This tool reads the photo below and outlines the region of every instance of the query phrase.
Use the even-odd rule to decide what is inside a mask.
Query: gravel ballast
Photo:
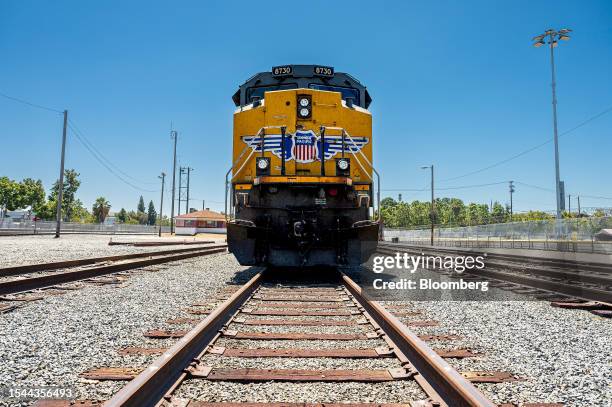
[[[15,311],[0,315],[0,359],[4,363],[0,373],[0,384],[16,384],[22,387],[39,386],[65,386],[75,389],[77,398],[105,400],[123,386],[126,382],[92,382],[79,377],[80,373],[96,367],[146,367],[154,357],[123,356],[117,353],[118,349],[131,346],[166,347],[175,343],[177,339],[157,340],[144,338],[143,333],[148,330],[163,327],[177,328],[164,323],[169,317],[190,317],[183,310],[191,303],[205,299],[224,287],[226,282],[243,283],[259,269],[240,267],[230,254],[215,254],[168,264],[163,271],[133,273],[124,286],[90,286],[55,296],[47,296],[43,300],[26,303]],[[15,400],[0,400],[2,406],[14,405]]]
[[[610,352],[612,345],[610,321],[584,311],[570,310],[552,307],[547,301],[453,301],[387,302],[386,305],[417,307],[424,311],[421,317],[401,318],[405,322],[417,319],[440,320],[440,327],[410,327],[417,334],[453,334],[462,337],[458,340],[429,342],[430,347],[456,348],[461,347],[474,349],[484,354],[480,356],[461,360],[447,359],[448,363],[459,371],[508,371],[522,380],[497,384],[475,384],[483,393],[496,403],[509,402],[560,402],[570,406],[612,406],[612,374]]]
[[[137,247],[126,245],[107,245],[111,238],[118,240],[120,239],[107,235],[73,235],[67,234],[58,239],[51,235],[5,236],[0,236],[0,267],[7,267],[19,265],[52,262],[77,259],[156,251],[197,247],[197,245],[185,245],[181,244],[173,245]],[[131,241],[144,240],[148,241],[155,240],[155,235],[132,235],[126,236],[122,234],[121,239]],[[212,246],[204,244],[203,247]],[[180,242],[184,239],[176,239]]]

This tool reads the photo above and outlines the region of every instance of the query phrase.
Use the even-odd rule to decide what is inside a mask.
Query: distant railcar
[[[379,234],[378,206],[380,181],[372,160],[372,118],[368,108],[372,100],[365,86],[348,74],[335,72],[332,67],[309,65],[288,65],[273,68],[271,72],[258,73],[241,86],[232,98],[237,108],[234,114],[233,164],[226,177],[226,203],[228,248],[242,265],[305,266],[330,265],[357,265],[366,261],[376,248]]]

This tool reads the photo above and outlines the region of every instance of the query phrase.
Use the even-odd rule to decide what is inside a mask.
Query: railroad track
[[[123,348],[121,354],[162,355],[147,367],[102,367],[83,372],[81,376],[89,380],[117,380],[130,381],[103,406],[298,407],[332,406],[341,407],[496,406],[474,387],[473,381],[498,383],[516,379],[506,372],[457,372],[443,358],[470,357],[470,352],[460,349],[432,349],[425,342],[430,340],[441,341],[457,339],[447,335],[418,337],[393,314],[378,303],[369,299],[359,286],[345,274],[340,273],[333,283],[279,283],[270,280],[266,271],[261,271],[244,285],[223,295],[219,306],[210,306],[213,302],[196,303],[193,307],[203,307],[200,312],[190,309],[193,318],[180,318],[167,321],[172,324],[194,324],[190,330],[154,330],[144,333],[147,338],[180,338],[171,348]],[[239,394],[248,393],[254,384],[294,383],[300,385],[307,383],[360,383],[377,386],[395,382],[411,384],[419,389],[420,398],[398,397],[402,400],[385,403],[362,402],[348,395],[349,400],[333,400],[333,394],[319,395],[320,399],[304,399],[301,388],[297,386],[294,399],[281,402],[255,402],[240,400],[239,396],[225,401],[209,401],[186,398],[183,386],[211,385],[228,382],[239,383],[249,389]],[[295,365],[314,358],[325,358],[335,360],[384,360],[389,368],[365,369],[299,369]],[[270,368],[265,360],[296,359],[291,368]],[[295,341],[320,344],[293,348],[278,345],[279,341]],[[326,333],[321,327],[348,329],[348,333]],[[372,345],[353,347],[343,345],[356,340]],[[246,368],[236,367],[236,360],[252,361]],[[35,406],[55,406],[52,401],[42,400]],[[95,401],[79,400],[76,405],[94,405]],[[258,342],[255,346],[244,345],[244,341]]]
[[[222,252],[226,252],[226,244],[214,246],[195,247],[100,257],[64,261],[48,263],[32,264],[0,268],[0,295],[11,295],[54,286],[61,284],[74,282],[153,265]],[[10,308],[10,303],[3,306],[0,302],[0,312],[4,308]],[[1,297],[0,300],[10,301],[12,297]]]
[[[466,270],[461,277],[498,281],[498,286],[542,299],[551,301],[552,305],[567,308],[584,309],[605,317],[612,317],[612,264],[607,264],[588,262],[580,262],[569,260],[534,258],[526,256],[512,255],[470,250],[388,243],[379,243],[378,252],[385,254],[406,253],[439,256],[474,256],[486,254],[485,269],[474,271]]]

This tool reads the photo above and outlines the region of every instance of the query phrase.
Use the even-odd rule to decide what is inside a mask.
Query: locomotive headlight
[[[347,158],[340,158],[336,160],[336,175],[339,176],[349,176],[350,174],[350,160]]]
[[[312,100],[311,95],[297,95],[297,112],[296,112],[298,119],[309,119],[312,115]]]
[[[261,170],[263,170],[267,169],[268,165],[269,165],[267,160],[265,159],[259,159],[257,163],[257,167]]]
[[[256,174],[259,175],[269,175],[270,171],[270,159],[266,157],[258,157],[256,160]]]

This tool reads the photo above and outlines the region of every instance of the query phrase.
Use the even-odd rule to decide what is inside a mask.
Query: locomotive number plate
[[[282,76],[291,75],[292,73],[292,67],[290,66],[277,66],[272,68],[272,72],[273,76]]]
[[[314,69],[314,74],[320,76],[330,77],[334,76],[334,68],[332,67],[319,66],[315,66]]]

